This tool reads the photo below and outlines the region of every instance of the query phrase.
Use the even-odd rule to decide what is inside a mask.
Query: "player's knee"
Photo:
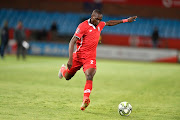
[[[74,76],[69,75],[65,75],[65,77],[63,77],[67,80],[69,80]]]
[[[70,77],[65,77],[66,80],[70,80],[72,78]]]
[[[72,78],[66,78],[66,80],[70,80]]]
[[[65,77],[66,80],[70,80],[73,76],[73,75],[66,74]]]
[[[93,80],[93,75],[91,74],[87,74],[86,77],[87,80]]]

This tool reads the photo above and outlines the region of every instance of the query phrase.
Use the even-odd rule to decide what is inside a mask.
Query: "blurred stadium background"
[[[8,21],[9,33],[9,41],[4,60],[0,60],[0,119],[4,120],[8,119],[31,120],[43,120],[48,119],[52,120],[56,119],[67,120],[81,119],[86,120],[95,120],[99,119],[110,120],[122,119],[145,120],[179,120],[180,104],[180,73],[180,69],[179,65],[180,59],[180,0],[0,0],[0,28],[4,26],[4,21]],[[97,72],[94,79],[93,90],[91,96],[91,103],[87,110],[82,113],[80,109],[85,81],[84,73],[81,69],[72,80],[68,82],[64,80],[59,80],[57,74],[61,65],[66,63],[68,59],[68,45],[70,40],[74,33],[76,28],[80,22],[89,18],[92,11],[95,7],[103,11],[103,21],[121,19],[136,15],[138,16],[137,21],[130,23],[126,23],[110,27],[106,26],[103,30],[100,38],[100,42],[97,48]],[[18,21],[22,21],[25,30],[26,40],[31,46],[27,51],[28,56],[26,61],[20,61],[16,60],[17,44],[14,38],[14,33],[17,27]],[[133,107],[133,113],[128,117],[120,117],[117,111],[117,105],[124,100],[130,102]],[[156,47],[153,46],[152,35],[154,28],[157,28],[159,33],[159,39]]]
[[[103,21],[126,18],[130,16],[137,15],[138,17],[137,21],[133,23],[127,23],[111,27],[105,27],[102,33],[101,37],[102,45],[108,45],[123,46],[130,50],[128,53],[127,50],[120,50],[118,48],[113,51],[117,56],[122,56],[119,54],[133,54],[140,57],[136,58],[126,56],[118,58],[132,60],[136,59],[140,60],[144,60],[143,58],[148,56],[142,56],[148,54],[149,58],[148,61],[157,61],[174,62],[178,62],[178,50],[180,50],[180,18],[179,14],[180,10],[180,0],[155,0],[157,1],[149,0],[150,1],[144,0],[98,0],[43,0],[45,1],[37,0],[18,0],[14,1],[8,0],[1,0],[0,5],[0,26],[3,27],[3,23],[6,19],[9,23],[9,53],[16,53],[16,44],[14,40],[14,31],[17,26],[17,21],[22,21],[26,34],[26,40],[30,43],[31,47],[28,52],[28,54],[45,55],[68,56],[68,43],[73,35],[76,28],[80,22],[89,18],[91,13],[93,9],[97,8],[101,10],[104,14]],[[158,30],[160,39],[158,39],[157,48],[161,48],[161,51],[157,50],[152,50],[153,46],[152,39],[151,37],[155,26]],[[107,58],[103,55],[101,47],[97,56],[98,57],[102,57]],[[138,50],[143,51],[145,50],[136,48],[151,48],[144,52],[139,54]],[[162,49],[167,49],[164,52]],[[164,55],[158,55],[164,53]],[[114,58],[113,56],[110,57]]]

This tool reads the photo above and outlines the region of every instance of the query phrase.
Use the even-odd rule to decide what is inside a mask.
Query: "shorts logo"
[[[91,93],[91,90],[90,89],[86,89],[85,91],[84,89],[84,93]]]
[[[91,59],[90,64],[93,64],[94,61],[92,60]]]

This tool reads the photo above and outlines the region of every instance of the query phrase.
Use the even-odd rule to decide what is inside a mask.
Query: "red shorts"
[[[68,69],[68,73],[72,75],[74,75],[79,69],[80,71],[80,69],[83,65],[83,69],[84,73],[87,69],[91,68],[95,68],[96,70],[96,59],[90,59],[78,58],[76,54],[77,53],[73,53],[73,63],[71,68],[70,69],[69,71]]]

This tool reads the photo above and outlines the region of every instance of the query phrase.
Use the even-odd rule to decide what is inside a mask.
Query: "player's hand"
[[[136,21],[137,16],[132,16],[134,17],[129,17],[128,20],[128,22],[131,22]]]
[[[67,66],[69,70],[72,66],[72,62],[73,63],[71,59],[69,59],[67,65]]]

